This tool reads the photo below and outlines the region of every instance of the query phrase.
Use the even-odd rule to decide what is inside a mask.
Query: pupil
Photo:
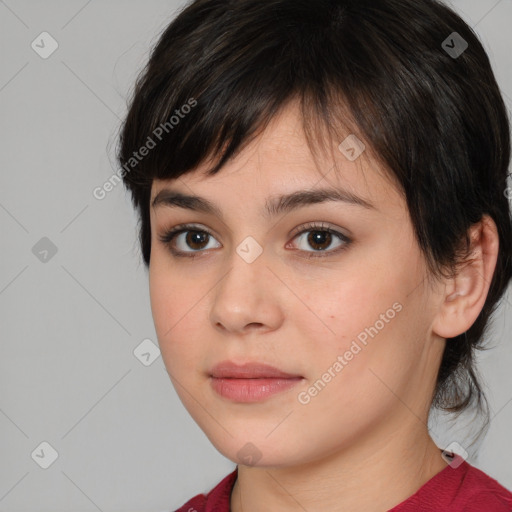
[[[331,240],[331,233],[324,231],[314,231],[316,232],[311,232],[308,238],[308,242],[313,246],[317,245],[321,245],[320,249],[325,249],[323,248],[329,247]]]
[[[202,247],[195,247],[196,244],[200,245],[199,246],[205,242],[205,238],[209,235],[206,233],[204,233],[196,231],[190,231],[187,236],[187,240],[186,241],[189,246],[196,249]]]

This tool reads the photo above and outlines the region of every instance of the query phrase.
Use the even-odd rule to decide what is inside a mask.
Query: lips
[[[210,375],[215,378],[251,379],[273,379],[284,379],[301,378],[301,375],[287,373],[269,365],[258,363],[248,363],[241,365],[237,365],[229,361],[225,361],[215,365],[211,371]]]
[[[303,377],[299,375],[285,372],[269,365],[258,363],[248,363],[241,365],[237,365],[229,361],[225,361],[216,365],[210,372],[210,383],[213,390],[220,396],[233,402],[245,403],[263,401],[278,393],[285,391],[295,386],[302,381]]]

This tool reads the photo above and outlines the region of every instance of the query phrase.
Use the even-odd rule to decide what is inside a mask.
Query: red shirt
[[[512,493],[486,474],[468,463],[464,461],[457,468],[453,468],[448,465],[420,488],[417,492],[401,503],[394,507],[389,512],[512,512]],[[227,476],[212,490],[207,495],[201,494],[193,498],[175,512],[230,512],[230,495],[237,477],[237,469]]]

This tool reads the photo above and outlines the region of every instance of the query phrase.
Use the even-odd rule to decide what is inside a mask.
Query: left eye
[[[172,229],[159,237],[161,242],[169,246],[172,254],[178,257],[195,257],[195,255],[202,252],[206,249],[219,248],[220,244],[212,247],[208,247],[210,238],[216,240],[211,233],[196,226],[182,225]],[[310,253],[309,257],[319,257],[339,252],[348,246],[351,241],[348,237],[328,227],[321,225],[312,224],[304,227],[293,236],[293,240],[298,239],[299,244],[305,241],[314,250],[312,251],[299,247],[299,251]],[[335,248],[328,251],[326,249],[330,248],[337,237],[339,243]]]
[[[296,237],[299,243],[299,250],[303,250],[307,252],[326,252],[330,253],[337,252],[338,249],[342,248],[349,243],[349,239],[345,236],[330,228],[320,227],[314,227],[301,231]],[[314,249],[313,251],[308,251],[307,248],[300,248],[300,242],[305,242],[306,245]],[[333,242],[338,238],[338,244],[332,249]],[[326,250],[331,247],[330,251]]]

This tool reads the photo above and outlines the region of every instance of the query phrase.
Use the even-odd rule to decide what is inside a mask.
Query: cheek
[[[185,279],[181,278],[177,279],[174,273],[166,271],[162,271],[155,265],[150,271],[149,281],[150,287],[150,300],[154,324],[163,358],[168,370],[192,367],[195,355],[200,349],[201,337],[196,335],[194,331],[200,323],[196,320],[201,313],[202,305],[201,298],[205,295],[206,291],[202,294],[200,285],[191,286],[190,278]]]
[[[341,407],[360,407],[359,403],[374,402],[371,396],[378,397],[382,401],[389,393],[376,376],[380,376],[394,388],[401,385],[412,363],[419,356],[420,344],[413,341],[418,338],[420,327],[417,321],[421,314],[420,305],[410,302],[410,288],[415,279],[411,272],[398,272],[395,267],[395,272],[364,272],[344,273],[339,279],[316,281],[320,286],[312,286],[306,290],[304,302],[311,311],[305,310],[304,304],[297,305],[292,314],[299,331],[303,333],[303,361],[309,367],[308,384],[312,385],[320,379],[317,387],[321,390],[325,382],[330,391],[317,401],[318,407],[322,403],[327,406],[331,399]],[[351,389],[350,394],[346,395],[346,389]]]
[[[328,315],[329,326],[336,334],[329,333],[320,339],[309,335],[307,349],[310,371],[308,375],[308,385],[316,389],[309,388],[306,392],[312,397],[319,391],[315,403],[320,409],[342,411],[350,410],[364,416],[372,409],[377,415],[377,409],[382,411],[396,401],[394,393],[389,390],[399,390],[406,389],[414,371],[415,366],[421,357],[423,328],[418,319],[421,313],[413,303],[397,300],[400,294],[393,292],[374,296],[364,294],[358,295],[338,296],[341,305],[348,298],[345,308],[336,316],[331,310]]]
[[[393,308],[393,304],[399,302],[402,295],[399,285],[391,289],[387,279],[368,278],[368,273],[351,272],[349,276],[344,275],[337,279],[319,280],[305,294],[302,302],[297,302],[293,313],[294,321],[300,325],[303,332],[320,335],[322,343],[337,349],[343,349],[346,343],[377,323],[377,327],[382,331],[383,325],[380,315],[384,315],[384,321],[393,320],[401,306]],[[360,338],[365,339],[363,334]]]

